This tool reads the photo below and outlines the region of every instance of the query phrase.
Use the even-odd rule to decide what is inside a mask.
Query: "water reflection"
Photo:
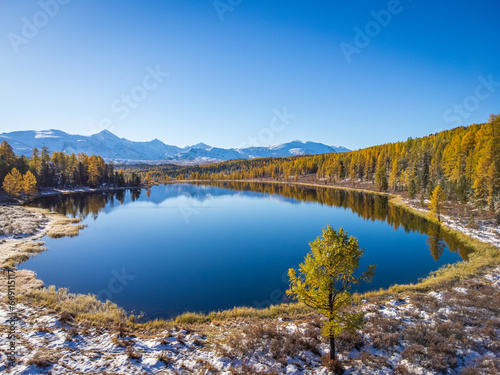
[[[457,237],[442,228],[438,225],[423,218],[412,214],[406,210],[389,202],[389,198],[385,196],[353,191],[315,187],[307,187],[295,185],[257,183],[253,182],[240,182],[223,181],[191,184],[169,184],[164,187],[160,186],[155,187],[154,202],[151,198],[151,189],[146,189],[146,196],[141,198],[141,189],[131,189],[129,194],[122,190],[111,191],[104,193],[82,193],[69,195],[45,197],[39,199],[32,205],[48,208],[59,213],[72,217],[86,218],[90,216],[96,219],[99,213],[106,208],[112,210],[117,201],[121,205],[140,200],[148,201],[157,204],[169,199],[185,196],[202,202],[217,196],[238,194],[247,196],[270,195],[289,203],[312,202],[351,210],[363,219],[384,221],[395,229],[402,228],[407,232],[417,232],[428,236],[427,243],[430,252],[435,261],[439,260],[447,246],[451,252],[457,252],[463,260],[467,260],[471,249],[459,241]]]
[[[443,253],[445,249],[446,245],[441,234],[441,227],[436,228],[430,228],[428,235],[429,236],[426,242],[430,249],[431,254],[435,261],[439,260]]]

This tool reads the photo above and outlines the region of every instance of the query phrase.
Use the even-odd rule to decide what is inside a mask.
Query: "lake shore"
[[[103,319],[95,320],[72,312],[70,302],[86,302],[97,311],[101,308],[85,297],[61,295],[54,290],[43,289],[43,284],[32,271],[16,271],[13,264],[44,250],[42,239],[45,235],[60,236],[77,234],[81,227],[77,222],[46,210],[14,206],[1,206],[0,217],[13,229],[0,237],[0,260],[2,264],[0,318],[4,324],[8,322],[7,287],[8,269],[15,270],[17,303],[15,308],[19,316],[17,336],[18,364],[10,369],[5,368],[6,352],[1,353],[3,365],[0,370],[16,374],[40,373],[50,370],[52,374],[109,372],[122,373],[233,373],[308,373],[327,374],[319,359],[327,350],[327,344],[319,338],[319,318],[305,309],[286,309],[256,313],[250,309],[236,310],[205,317],[184,315],[173,321],[135,324],[131,320],[119,322],[123,317],[115,307],[103,312]],[[360,296],[356,308],[367,311],[367,325],[358,337],[343,337],[341,356],[349,373],[395,373],[433,373],[442,367],[456,373],[463,369],[478,369],[478,373],[492,373],[500,365],[495,360],[500,348],[494,345],[500,325],[498,317],[500,268],[485,264],[481,266],[482,272],[464,277],[454,277],[446,283],[429,284],[424,288],[399,288]],[[442,326],[455,332],[454,349],[434,363],[426,362],[425,357],[432,354],[417,346],[422,339],[415,336],[415,326],[422,330]],[[446,218],[449,228],[470,236],[470,230],[453,223],[451,218]],[[474,311],[468,321],[460,320],[461,326],[448,326],[468,311]],[[480,229],[474,234],[481,239],[490,239],[486,229]],[[433,345],[442,347],[441,339],[434,337]],[[376,327],[386,327],[383,338]],[[4,334],[0,345],[5,348],[7,344]],[[290,347],[278,349],[275,345],[283,346],[288,341]],[[383,340],[389,330],[392,339]],[[411,211],[418,210],[401,201]],[[52,297],[52,304],[47,303],[47,296]],[[326,187],[321,185],[302,184],[306,186]],[[435,290],[428,290],[431,285],[436,286]],[[453,362],[453,355],[459,359]]]

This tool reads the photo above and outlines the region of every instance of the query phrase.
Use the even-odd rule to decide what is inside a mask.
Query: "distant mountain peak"
[[[207,150],[212,148],[212,146],[210,146],[202,142],[200,142],[194,145],[188,147],[190,148],[197,149],[202,149]]]
[[[109,135],[116,136],[116,135],[107,129],[103,129],[103,130],[99,132],[94,134],[95,135],[101,134],[104,135]]]
[[[90,136],[90,138],[100,140],[116,141],[120,139],[120,138],[108,130],[106,129],[103,130]]]

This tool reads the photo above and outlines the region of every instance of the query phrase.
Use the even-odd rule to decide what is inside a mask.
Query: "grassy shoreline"
[[[96,295],[78,295],[69,293],[66,289],[45,288],[27,292],[25,297],[26,301],[49,308],[56,311],[70,313],[78,320],[85,321],[95,324],[115,324],[127,320],[130,327],[141,330],[161,329],[175,325],[192,325],[207,324],[232,319],[270,319],[280,317],[298,317],[309,314],[311,310],[297,303],[275,305],[262,309],[250,307],[234,307],[234,309],[211,312],[207,314],[199,313],[185,313],[169,320],[158,319],[140,323],[134,323],[134,316],[127,316],[124,310],[109,301],[105,303],[98,301]],[[427,213],[408,206],[399,196],[360,189],[298,182],[238,180],[215,180],[214,182],[228,181],[237,182],[252,182],[272,184],[285,184],[299,186],[355,191],[370,194],[388,196],[391,204],[402,208],[413,214],[434,222],[440,225],[443,230],[455,235],[462,242],[474,250],[468,261],[461,261],[444,267],[432,273],[427,277],[415,284],[395,285],[383,290],[373,291],[355,295],[356,300],[393,298],[402,293],[423,292],[439,289],[448,288],[459,281],[477,276],[500,264],[500,250],[493,245],[483,243],[457,230],[448,227],[439,222]],[[61,231],[65,233],[64,228],[76,227],[71,219],[65,217],[67,221],[61,223]],[[202,182],[213,182],[203,180],[173,180],[166,183]],[[73,192],[68,191],[60,194],[69,194],[82,193],[78,191]]]

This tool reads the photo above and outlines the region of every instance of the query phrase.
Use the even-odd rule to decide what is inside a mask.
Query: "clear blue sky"
[[[316,141],[354,149],[419,136],[475,122],[485,122],[491,113],[499,114],[500,102],[500,1],[474,1],[398,0],[385,1],[324,1],[264,0],[178,1],[59,0],[62,5],[56,0],[2,0],[0,5],[0,131],[54,128],[77,134],[91,134],[107,128],[119,136],[135,140],[157,139],[180,146],[202,142],[221,147],[283,142],[295,139]],[[284,109],[293,117],[284,124],[273,113]],[[355,38],[359,29],[368,36]]]

